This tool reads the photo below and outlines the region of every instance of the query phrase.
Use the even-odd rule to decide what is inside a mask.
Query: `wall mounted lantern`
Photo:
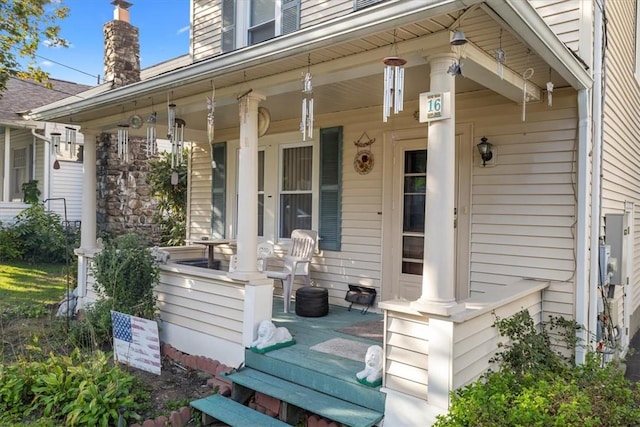
[[[481,141],[477,146],[479,152],[483,162],[483,167],[486,166],[486,162],[490,161],[493,157],[492,146],[492,144],[488,142],[487,138],[483,136],[481,139]]]

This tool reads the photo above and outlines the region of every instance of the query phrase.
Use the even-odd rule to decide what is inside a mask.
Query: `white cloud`
[[[46,60],[45,60],[40,63],[42,65],[40,66],[47,67],[51,67],[55,65],[50,61]]]
[[[179,29],[177,32],[178,35],[189,31],[190,27],[188,24],[187,26],[185,26]]]

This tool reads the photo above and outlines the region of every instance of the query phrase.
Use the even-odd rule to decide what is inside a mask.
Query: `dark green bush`
[[[66,238],[60,216],[54,212],[46,211],[43,204],[35,204],[20,213],[16,218],[11,237],[16,242],[20,242],[23,259],[28,262],[41,263],[58,263],[65,262],[66,250]]]
[[[588,353],[586,363],[575,367],[559,348],[559,343],[552,341],[552,333],[570,349],[575,347],[576,323],[562,318],[552,318],[537,328],[526,309],[507,319],[497,319],[494,325],[509,341],[501,346],[501,350],[494,360],[499,366],[498,370],[485,373],[481,379],[453,393],[449,414],[439,417],[435,425],[439,427],[470,426],[621,426],[640,425],[640,387],[625,380],[623,371],[616,361],[603,365],[600,354]]]
[[[15,261],[23,259],[24,251],[22,242],[18,239],[12,226],[6,226],[0,223],[0,261]]]
[[[148,247],[148,242],[144,238],[132,233],[118,237],[105,245],[104,249],[94,257],[92,270],[96,283],[95,290],[101,298],[110,300],[112,309],[129,314],[150,319],[154,318],[156,313],[156,302],[153,293],[153,288],[159,280],[159,269]]]

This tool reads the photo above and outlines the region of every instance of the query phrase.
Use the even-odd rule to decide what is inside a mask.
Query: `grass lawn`
[[[0,312],[18,305],[45,304],[58,303],[63,299],[67,284],[67,278],[65,272],[66,265],[62,264],[50,265],[37,265],[17,262],[0,264]],[[69,278],[74,288],[73,278]]]

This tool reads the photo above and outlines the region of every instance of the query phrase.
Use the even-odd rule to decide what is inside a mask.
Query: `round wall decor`
[[[140,115],[134,114],[129,119],[129,124],[132,128],[137,129],[141,128],[143,123],[143,119]]]
[[[374,157],[372,152],[368,150],[363,150],[357,152],[354,159],[354,168],[356,172],[363,175],[368,173],[372,170],[374,163]]]

